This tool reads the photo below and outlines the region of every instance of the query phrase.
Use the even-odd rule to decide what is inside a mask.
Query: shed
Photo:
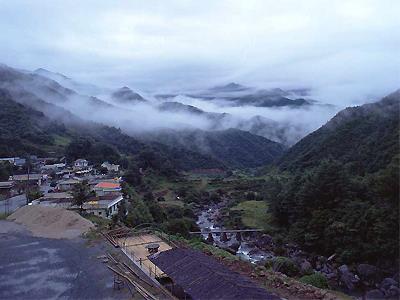
[[[168,250],[149,256],[149,260],[155,264],[160,269],[171,279],[174,284],[179,286],[189,298],[194,300],[227,299],[231,300],[238,299],[269,299],[274,300],[280,298],[270,293],[265,289],[260,287],[249,278],[231,270],[227,267],[215,259],[201,252],[190,249],[178,248]]]

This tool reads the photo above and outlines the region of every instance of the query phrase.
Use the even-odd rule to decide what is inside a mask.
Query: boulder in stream
[[[344,285],[347,289],[347,290],[352,291],[355,289],[355,283],[356,285],[359,281],[359,278],[355,274],[350,271],[347,265],[343,265],[339,267],[339,277],[340,283]]]

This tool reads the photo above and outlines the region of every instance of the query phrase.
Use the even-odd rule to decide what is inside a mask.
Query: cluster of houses
[[[85,203],[84,202],[83,208],[87,213],[106,218],[111,218],[113,215],[118,213],[118,209],[123,201],[123,197],[121,191],[121,180],[117,178],[113,179],[109,178],[93,177],[87,182],[90,190],[90,195]],[[47,193],[40,198],[33,201],[33,205],[38,205],[58,207],[69,209],[78,209],[79,207],[74,204],[73,190],[76,185],[82,183],[84,179],[76,177],[71,178],[59,181],[53,192]]]
[[[28,174],[20,174],[10,176],[9,180],[4,182],[0,182],[0,193],[9,197],[23,192],[32,187],[38,188],[43,192],[43,196],[33,201],[31,205],[38,205],[60,207],[68,209],[78,209],[74,202],[73,192],[76,185],[83,183],[87,184],[90,191],[87,201],[84,203],[83,208],[87,213],[105,218],[109,218],[118,213],[118,209],[123,201],[121,189],[121,180],[119,176],[119,165],[112,164],[108,162],[104,162],[101,166],[102,170],[107,169],[107,174],[101,174],[99,168],[95,168],[85,159],[79,159],[68,165],[63,157],[61,160],[48,160],[38,159],[32,164],[32,168]],[[6,160],[15,166],[16,158],[1,159]]]

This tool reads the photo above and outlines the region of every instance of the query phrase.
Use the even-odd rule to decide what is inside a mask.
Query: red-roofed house
[[[110,194],[120,193],[121,192],[121,188],[120,183],[116,182],[113,182],[105,181],[97,184],[94,188],[94,190],[97,196],[102,196]]]

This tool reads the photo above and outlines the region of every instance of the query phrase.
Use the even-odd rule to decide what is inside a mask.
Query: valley
[[[317,108],[335,112],[333,107],[294,97],[298,93],[307,98],[309,91],[256,90],[232,83],[197,94],[144,97],[127,87],[112,90],[90,87],[91,95],[84,95],[85,85],[74,83],[68,77],[43,70],[34,73],[0,66],[0,158],[0,179],[7,183],[9,175],[46,172],[33,163],[32,157],[64,164],[63,173],[46,173],[56,186],[80,176],[89,182],[100,175],[109,180],[118,180],[124,204],[118,208],[124,212],[108,218],[108,224],[117,228],[135,228],[144,224],[152,224],[170,235],[177,243],[209,254],[229,264],[239,264],[246,276],[252,277],[273,289],[278,287],[268,279],[283,274],[292,280],[291,284],[302,290],[309,284],[320,289],[328,289],[354,296],[360,296],[370,293],[380,293],[389,298],[396,295],[398,251],[398,212],[399,116],[400,91],[395,92],[376,102],[342,110],[324,125],[309,134],[300,124],[288,123],[255,115],[239,120],[234,114],[217,111],[209,112],[186,102],[188,97],[204,103],[215,102],[228,111],[244,105],[265,109],[286,109],[299,113]],[[19,166],[7,164],[10,156],[23,158],[26,162]],[[277,294],[296,300],[298,294],[277,289]],[[82,160],[91,165],[77,171],[73,164]],[[38,191],[29,193],[28,202],[44,196]],[[103,166],[118,166],[116,172]],[[70,198],[75,198],[75,191],[71,190]],[[329,299],[319,295],[314,299]],[[71,90],[75,86],[80,92]]]
[[[400,0],[283,1],[263,0],[70,1],[0,0],[0,300],[117,299],[148,300],[400,300],[400,31]]]

